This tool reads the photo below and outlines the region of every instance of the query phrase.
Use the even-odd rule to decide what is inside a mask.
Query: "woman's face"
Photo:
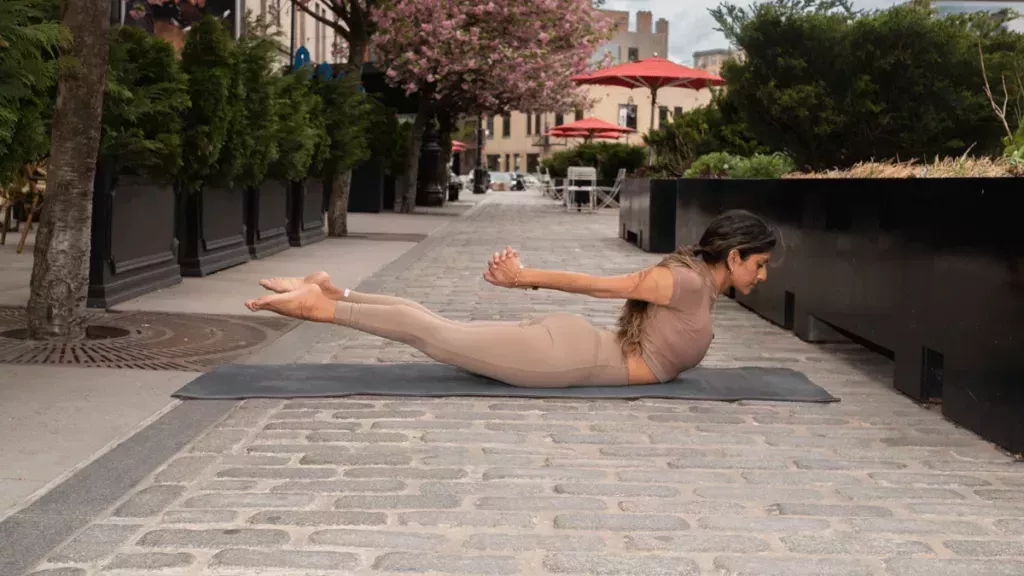
[[[767,263],[771,257],[771,253],[751,254],[746,259],[742,259],[737,251],[733,251],[729,256],[731,285],[739,292],[745,295],[749,294],[757,284],[767,280]]]

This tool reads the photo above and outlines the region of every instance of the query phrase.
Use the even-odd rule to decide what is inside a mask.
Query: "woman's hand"
[[[522,267],[517,252],[508,245],[500,252],[495,252],[488,264],[488,268],[484,273],[484,277],[486,281],[496,286],[509,288],[516,286],[516,282],[519,272]]]

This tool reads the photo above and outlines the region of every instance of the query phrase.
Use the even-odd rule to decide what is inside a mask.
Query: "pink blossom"
[[[515,109],[525,111],[565,110],[587,103],[583,91],[570,80],[572,76],[589,70],[591,56],[610,36],[610,22],[600,17],[589,0],[490,0],[486,5],[460,0],[393,0],[388,6],[375,8],[370,14],[380,32],[371,43],[389,69],[386,76],[389,83],[413,91],[427,89],[436,100],[441,100],[465,113],[497,113]]]

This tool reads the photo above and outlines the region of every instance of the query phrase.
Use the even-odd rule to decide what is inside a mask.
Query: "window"
[[[683,112],[683,108],[681,107],[675,107],[674,110],[674,117],[678,118],[678,117],[682,116]]]
[[[555,126],[559,126],[563,124],[564,124],[564,114],[560,113],[556,113],[555,116]]]
[[[583,110],[577,109],[575,111],[575,121],[578,121],[583,119]]]
[[[526,132],[527,136],[533,135],[532,134],[532,114],[527,114],[526,117]]]
[[[507,114],[503,116],[503,132],[502,137],[506,138],[510,137],[511,133],[511,114]]]
[[[659,118],[658,127],[662,126],[668,122],[668,108],[665,106],[659,106]]]
[[[639,51],[637,47],[628,47],[628,61],[633,62],[639,60]]]
[[[529,173],[535,173],[539,172],[539,166],[540,158],[539,154],[531,153],[527,153],[527,164],[526,171]]]
[[[541,135],[541,114],[537,114],[534,118],[534,131],[537,135]]]
[[[633,129],[637,128],[637,105],[629,105],[623,104],[619,106],[619,125],[628,127]]]
[[[486,127],[487,133],[487,138],[491,140],[494,136],[495,128],[495,117],[490,115],[487,119],[487,123]]]
[[[487,169],[490,171],[500,171],[500,155],[496,154],[487,154]]]
[[[512,171],[519,172],[520,168],[520,155],[519,153],[515,153],[513,157],[514,157],[514,162]]]
[[[505,171],[511,171],[511,155],[506,153],[505,156]]]

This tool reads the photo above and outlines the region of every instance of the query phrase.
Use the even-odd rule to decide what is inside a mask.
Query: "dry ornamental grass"
[[[924,178],[1015,177],[1024,176],[1024,168],[1005,159],[958,157],[948,157],[941,160],[937,158],[933,163],[920,163],[915,160],[900,162],[893,160],[882,162],[861,162],[846,170],[831,170],[820,172],[794,172],[784,175],[783,178]]]

